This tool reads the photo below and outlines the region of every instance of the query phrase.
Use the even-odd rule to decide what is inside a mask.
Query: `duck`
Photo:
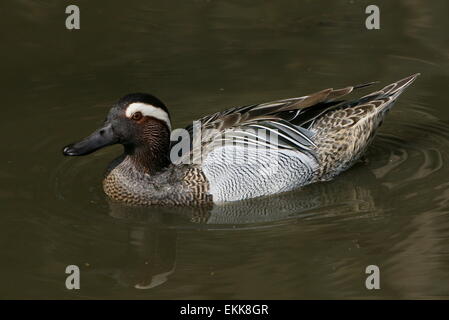
[[[109,164],[103,180],[103,190],[112,201],[135,206],[194,206],[211,205],[268,196],[301,188],[309,184],[330,180],[351,167],[360,159],[372,141],[386,114],[406,88],[412,84],[420,74],[416,73],[361,97],[349,99],[348,95],[355,91],[378,83],[373,82],[336,89],[330,88],[303,96],[231,108],[202,117],[185,128],[172,130],[171,114],[165,104],[153,95],[145,93],[127,94],[112,106],[102,126],[83,140],[65,146],[62,153],[66,156],[83,156],[110,145],[119,144],[123,145],[123,153]]]

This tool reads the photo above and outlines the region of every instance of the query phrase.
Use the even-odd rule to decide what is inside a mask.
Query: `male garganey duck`
[[[83,140],[65,147],[63,153],[68,156],[85,155],[112,144],[123,144],[124,153],[110,164],[103,182],[104,191],[112,199],[135,205],[197,205],[214,202],[234,201],[285,192],[314,182],[329,180],[355,163],[361,156],[373,138],[385,115],[399,96],[420,74],[415,74],[355,100],[343,101],[342,97],[359,88],[368,86],[373,83],[339,89],[327,89],[305,96],[234,108],[203,117],[178,135],[185,142],[171,141],[171,122],[168,110],[162,101],[151,95],[139,93],[126,95],[112,107],[102,127]]]

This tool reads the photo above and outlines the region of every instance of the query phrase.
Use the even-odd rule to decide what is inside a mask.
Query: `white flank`
[[[136,112],[141,112],[143,116],[150,116],[163,121],[166,123],[170,130],[171,130],[171,123],[168,114],[163,110],[159,108],[149,104],[141,103],[136,102],[129,105],[126,110],[126,117],[131,118],[132,115]]]

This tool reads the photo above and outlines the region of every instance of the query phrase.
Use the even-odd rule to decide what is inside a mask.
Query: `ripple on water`
[[[425,199],[426,211],[438,208],[442,209],[442,203],[436,199],[447,193],[447,178],[449,174],[449,122],[437,119],[421,108],[417,113],[411,112],[412,117],[400,119],[395,119],[395,128],[394,133],[385,133],[381,131],[374,144],[369,150],[368,155],[370,159],[370,168],[382,185],[386,187],[397,196],[401,196],[405,200],[416,198]]]

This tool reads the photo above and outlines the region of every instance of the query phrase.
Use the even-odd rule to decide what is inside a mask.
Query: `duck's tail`
[[[386,86],[382,89],[378,91],[374,92],[362,97],[359,101],[360,103],[377,100],[384,102],[379,104],[378,103],[379,111],[385,111],[390,109],[393,105],[396,100],[402,93],[407,87],[409,87],[420,74],[421,73],[417,73],[412,75],[390,84]]]

